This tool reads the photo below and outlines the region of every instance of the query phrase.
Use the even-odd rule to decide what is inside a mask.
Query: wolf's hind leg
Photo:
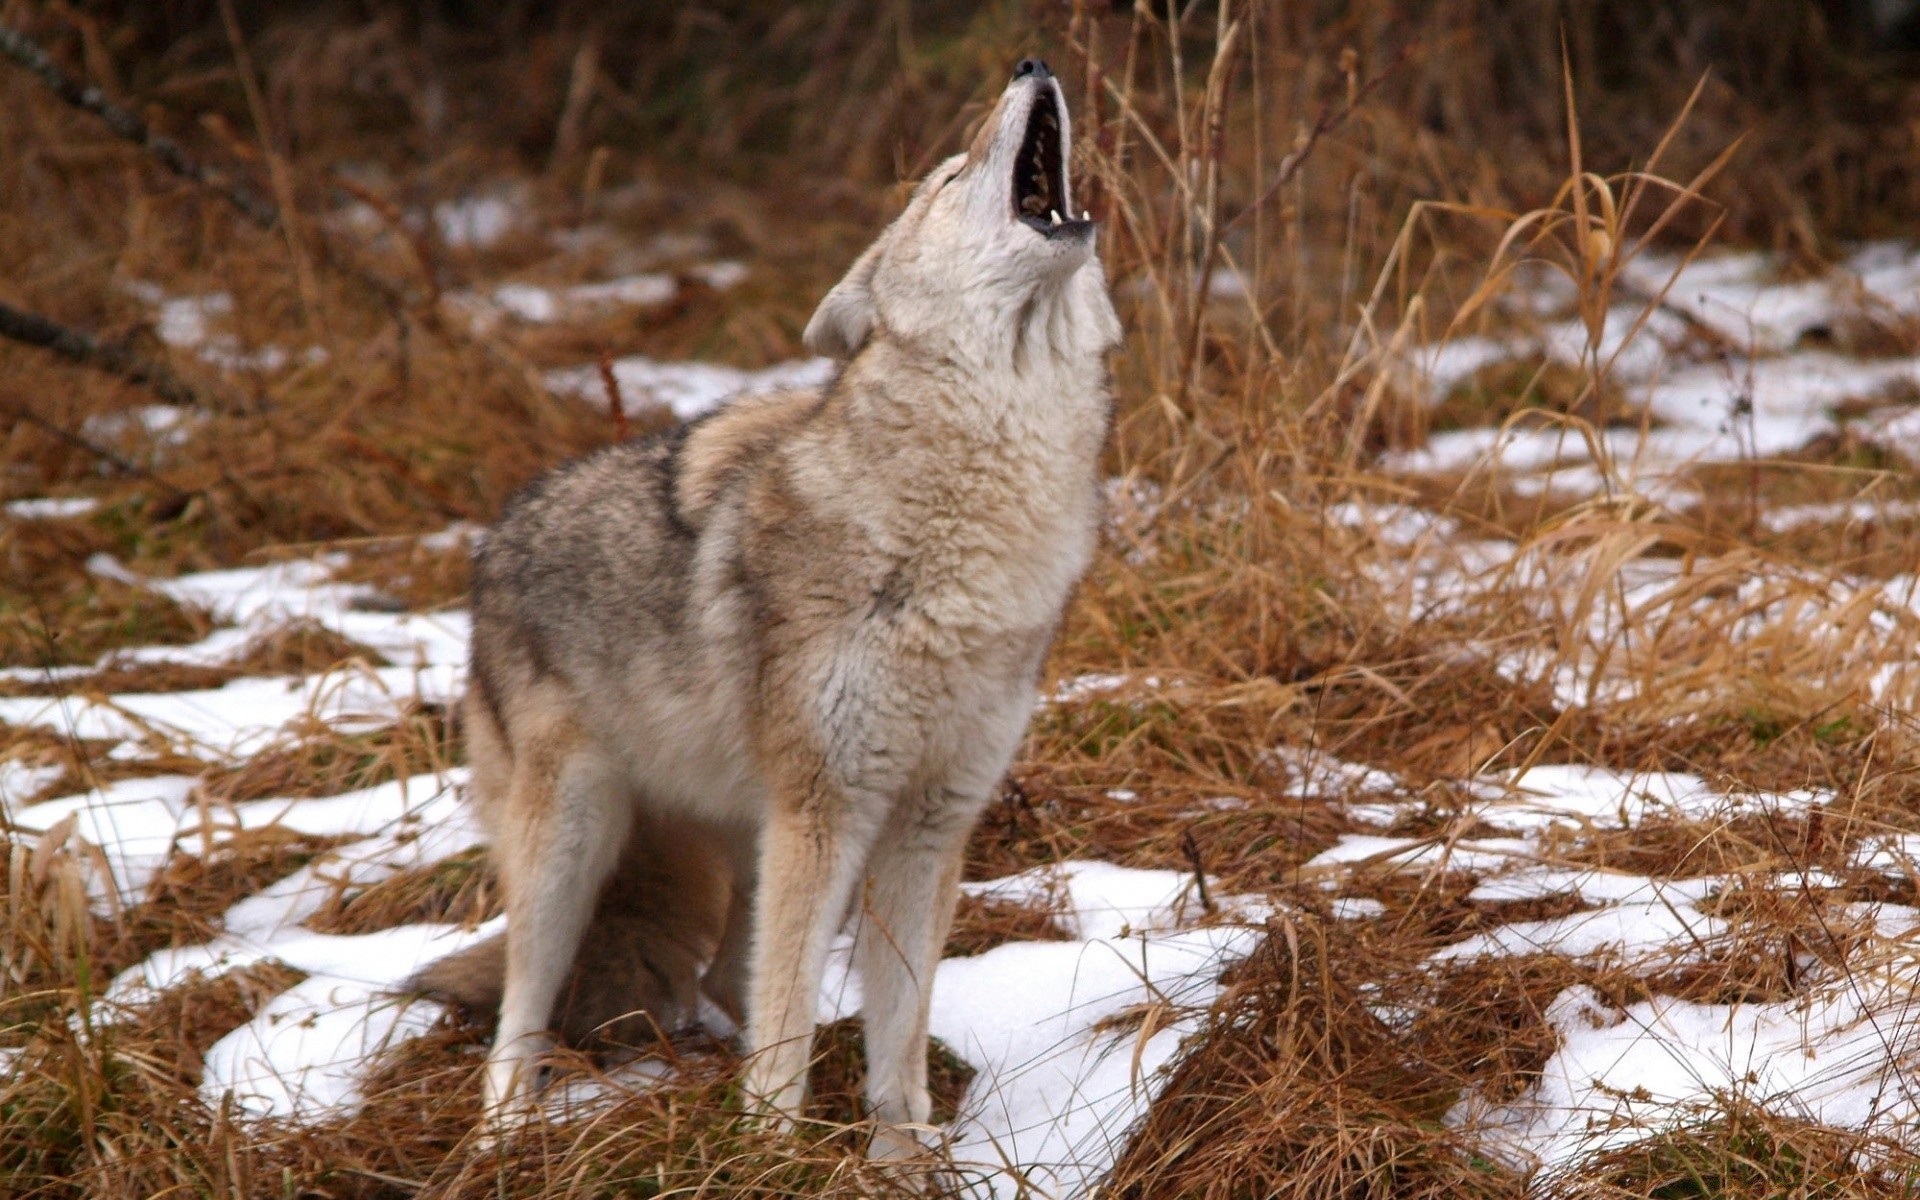
[[[751,837],[735,837],[730,847],[733,875],[726,916],[717,949],[701,983],[702,990],[709,1001],[722,1010],[735,1025],[745,1027],[748,1008],[757,870],[754,841]]]
[[[806,1097],[807,1073],[822,975],[829,943],[840,924],[879,822],[858,819],[857,803],[843,793],[823,787],[810,796],[779,799],[762,832],[755,901],[746,1088],[764,1113],[783,1119],[799,1117]]]
[[[891,826],[875,846],[858,923],[855,958],[863,990],[868,1109],[876,1124],[869,1156],[878,1159],[915,1158],[923,1150],[909,1126],[929,1123],[932,1105],[927,1087],[927,1025],[932,982],[952,920],[970,820],[949,821],[933,826],[914,821],[909,829]]]
[[[531,1094],[538,1057],[546,1048],[554,1006],[606,878],[619,860],[632,822],[631,800],[610,767],[567,720],[555,720],[533,736],[519,740],[505,811],[496,829],[495,851],[502,870],[508,917],[505,978],[498,1031],[486,1068],[485,1103],[489,1115],[505,1116],[510,1104]]]

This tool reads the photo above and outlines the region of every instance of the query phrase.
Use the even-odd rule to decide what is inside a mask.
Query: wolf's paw
[[[940,1197],[960,1194],[960,1181],[945,1150],[942,1131],[932,1125],[879,1123],[875,1127],[868,1145],[868,1158],[891,1180],[921,1195]]]

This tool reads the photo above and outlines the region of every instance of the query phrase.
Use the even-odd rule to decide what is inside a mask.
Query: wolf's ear
[[[880,256],[891,234],[890,227],[857,259],[844,277],[823,298],[803,332],[803,343],[816,354],[839,359],[851,358],[867,340],[875,323],[875,303],[871,285]]]

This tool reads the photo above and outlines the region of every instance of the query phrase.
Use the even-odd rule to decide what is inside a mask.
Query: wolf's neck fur
[[[1103,357],[1118,329],[1096,262],[1056,291],[1055,304],[1026,313],[1024,330],[1011,313],[954,314],[959,337],[937,344],[891,336],[884,323],[834,387],[813,430],[817,452],[789,458],[795,484],[820,508],[858,525],[877,550],[908,572],[914,592],[953,626],[1039,628],[1056,619],[1066,591],[1087,565],[1099,523],[1098,457],[1106,435],[1110,408]],[[968,598],[950,612],[935,598],[949,588]],[[985,338],[968,320],[995,321],[995,335]],[[974,610],[985,594],[1007,596],[997,607]],[[965,354],[955,343],[978,342]]]
[[[1119,325],[1106,292],[1102,268],[1096,259],[1063,278],[970,304],[908,333],[882,319],[867,350],[850,364],[843,380],[850,421],[893,426],[906,422],[934,427],[982,445],[1052,435],[1070,455],[1090,452],[1072,433],[1090,424],[1102,438],[1109,413],[1104,355],[1118,341]]]

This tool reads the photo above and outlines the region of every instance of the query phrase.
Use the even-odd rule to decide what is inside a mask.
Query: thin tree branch
[[[93,441],[33,411],[24,404],[4,397],[0,397],[0,411],[18,420],[41,429],[58,439],[91,455],[123,475],[144,479],[156,485],[172,498],[185,499],[194,493],[185,492],[156,475]]]
[[[35,73],[59,98],[100,118],[115,134],[147,150],[178,176],[205,187],[231,203],[244,217],[264,230],[275,231],[281,226],[281,210],[253,190],[192,159],[175,141],[154,133],[139,117],[109,101],[101,90],[81,82],[56,65],[35,42],[9,26],[0,23],[0,52]],[[440,313],[438,284],[423,258],[428,293],[424,303],[415,304],[400,288],[362,265],[323,234],[316,238],[318,259],[378,296],[397,322],[413,317],[430,333],[451,344],[475,347],[500,371],[504,379],[535,403],[546,400],[548,393],[530,368],[493,342],[452,326]],[[31,344],[53,347],[53,343],[16,337]],[[335,180],[342,191],[352,194],[355,189]]]
[[[228,397],[212,398],[183,381],[166,364],[124,346],[102,340],[89,333],[55,322],[45,317],[0,303],[0,337],[51,351],[75,363],[142,385],[169,403],[219,412],[244,412],[247,406]]]
[[[221,194],[250,221],[264,229],[272,230],[280,223],[277,208],[242,183],[188,155],[177,142],[153,131],[138,115],[113,103],[100,88],[84,83],[64,71],[35,42],[9,26],[0,23],[0,51],[38,76],[51,91],[64,101],[101,119],[117,135],[144,148],[174,174]]]

